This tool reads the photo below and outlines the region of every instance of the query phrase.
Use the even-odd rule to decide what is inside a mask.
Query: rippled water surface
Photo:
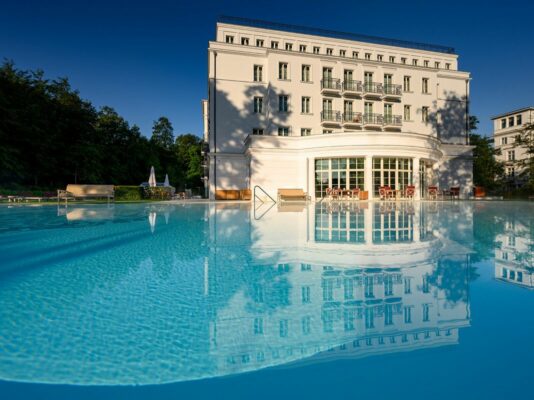
[[[197,204],[0,207],[0,397],[10,399],[140,399],[265,398],[474,399],[531,398],[534,370],[534,204],[521,202],[419,202],[411,203],[381,203],[293,205],[255,208],[244,204]]]

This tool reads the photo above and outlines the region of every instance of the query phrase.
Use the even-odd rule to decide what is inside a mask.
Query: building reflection
[[[212,208],[211,242],[215,243],[207,260],[209,271],[206,293],[219,299],[208,303],[219,304],[210,321],[210,352],[221,375],[296,362],[316,362],[327,358],[347,356],[352,358],[419,349],[458,343],[460,329],[470,325],[469,302],[469,256],[472,251],[460,243],[461,239],[473,234],[467,211],[457,232],[458,242],[444,232],[449,221],[448,212],[441,214],[434,204],[320,204],[304,209],[292,207],[269,213],[259,220],[250,217],[247,231],[232,229],[237,210]],[[250,253],[242,261],[256,271],[262,270],[266,279],[249,278],[244,270],[241,284],[222,307],[221,281],[232,255],[221,242],[250,247]]]
[[[504,228],[502,232],[496,236],[495,261],[495,278],[500,281],[515,284],[530,289],[534,289],[534,232],[532,232],[534,225],[531,218],[517,218],[513,214],[507,216],[503,224]]]

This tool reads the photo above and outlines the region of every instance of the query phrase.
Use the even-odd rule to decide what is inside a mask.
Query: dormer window
[[[257,39],[256,42],[256,46],[259,47],[263,47],[264,45],[264,40],[260,39]]]
[[[279,44],[278,41],[271,41],[271,48],[274,49],[278,49]]]
[[[319,54],[320,52],[320,47],[316,46],[314,46],[313,49],[313,54]]]
[[[395,57],[393,56],[389,56],[389,62],[391,63],[395,63]]]
[[[243,45],[247,45],[248,47],[249,43],[249,38],[243,37],[241,39],[241,44]]]
[[[406,64],[407,60],[407,58],[403,57],[401,59],[401,63],[404,64]]]
[[[353,51],[352,54],[352,58],[358,59],[357,58],[359,57],[359,53],[357,51]]]
[[[365,58],[366,60],[370,60],[371,58],[371,53],[365,53]]]
[[[435,62],[435,68],[438,69],[440,68],[440,62]]]
[[[428,69],[429,65],[429,61],[428,60],[424,60],[424,67],[427,67]]]
[[[413,59],[412,61],[412,65],[415,66],[419,65],[418,64],[418,60],[417,59]]]
[[[306,52],[306,45],[300,45],[299,47],[299,51],[302,52]]]
[[[332,54],[333,56],[333,49],[331,48],[327,48],[326,50],[326,54],[331,56]]]
[[[226,35],[225,39],[226,43],[231,44],[235,43],[234,42],[234,36],[230,35]]]
[[[285,46],[285,50],[290,51],[291,51],[293,47],[291,46],[293,46],[292,43],[286,43]]]
[[[379,55],[381,54],[377,55],[377,61],[378,61],[382,62],[383,60],[383,55]]]
[[[339,55],[340,53],[340,57],[345,57],[346,55],[346,51],[344,50],[340,50]]]

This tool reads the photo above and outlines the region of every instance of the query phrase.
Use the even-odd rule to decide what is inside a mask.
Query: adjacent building
[[[472,187],[472,148],[468,143],[467,130],[470,74],[458,69],[458,57],[452,48],[315,29],[225,16],[217,23],[215,40],[208,43],[208,100],[203,102],[207,164],[206,175],[210,198],[214,198],[216,190],[253,188],[258,185],[275,198],[278,188],[302,188],[315,199],[322,198],[328,187],[356,188],[367,191],[371,199],[378,196],[378,187],[385,185],[401,190],[408,185],[416,185],[417,197],[424,197],[428,185],[437,185],[443,189],[460,185],[462,197],[468,197]]]
[[[515,139],[525,125],[534,123],[534,107],[527,107],[492,117],[494,131],[493,132],[494,142],[495,148],[500,150],[500,154],[496,156],[497,160],[503,162],[505,167],[505,173],[510,183],[515,186],[520,186],[523,182],[521,175],[525,167],[521,165],[521,161],[526,160],[529,156],[525,147],[515,145]]]

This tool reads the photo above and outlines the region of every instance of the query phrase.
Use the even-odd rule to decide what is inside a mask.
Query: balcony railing
[[[402,96],[402,87],[401,85],[389,84],[384,84],[383,87],[383,92],[384,96]]]
[[[383,84],[379,83],[369,82],[364,82],[363,86],[363,90],[365,94],[378,95],[382,95],[383,91]]]
[[[321,113],[321,121],[323,122],[327,122],[340,123],[342,119],[341,114],[339,111],[327,110],[323,110]]]
[[[340,79],[332,78],[323,78],[321,81],[321,89],[324,90],[338,91],[341,90],[341,84]]]
[[[356,124],[358,125],[362,124],[362,114],[358,112],[354,112],[350,111],[351,112],[345,112],[343,115],[343,122],[346,124]]]
[[[362,81],[350,80],[345,80],[343,83],[343,90],[346,92],[355,92],[359,93],[363,91]]]
[[[363,124],[366,125],[380,125],[380,127],[383,123],[383,115],[381,114],[364,114],[363,117]]]
[[[391,126],[398,127],[402,125],[402,116],[400,115],[384,115],[383,118],[383,122],[384,126]]]

